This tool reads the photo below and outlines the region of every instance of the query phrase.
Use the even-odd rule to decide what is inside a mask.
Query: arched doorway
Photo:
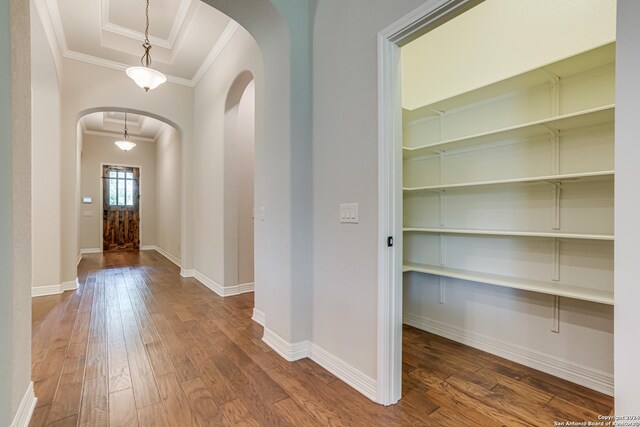
[[[225,103],[224,162],[224,256],[225,286],[239,286],[249,288],[254,287],[254,206],[255,108],[255,84],[252,72],[245,71],[236,78],[230,89]],[[256,220],[260,220],[259,213]]]

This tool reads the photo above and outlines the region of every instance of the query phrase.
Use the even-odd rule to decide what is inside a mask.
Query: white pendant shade
[[[129,151],[135,147],[137,145],[136,144],[130,141],[126,140],[119,140],[121,141],[116,141],[115,143],[121,150],[125,151]]]
[[[126,74],[140,87],[147,91],[151,90],[166,82],[167,78],[163,73],[148,67],[140,66],[130,67],[126,69]]]

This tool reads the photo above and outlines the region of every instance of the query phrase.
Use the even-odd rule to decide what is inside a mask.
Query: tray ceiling
[[[123,135],[124,127],[124,112],[107,111],[93,113],[86,115],[79,120],[84,133],[110,136],[113,135],[115,139]],[[133,140],[142,140],[153,141],[157,139],[161,132],[168,125],[156,119],[147,116],[127,113],[127,126],[129,134]]]
[[[145,0],[38,0],[41,4],[40,10],[46,10],[51,25],[61,54],[65,57],[117,69],[124,69],[133,65],[139,65],[143,50],[141,46],[144,39],[145,13]],[[150,18],[150,40],[152,44],[153,67],[166,74],[170,82],[195,86],[238,28],[238,24],[222,13],[198,0],[151,0],[149,12]]]

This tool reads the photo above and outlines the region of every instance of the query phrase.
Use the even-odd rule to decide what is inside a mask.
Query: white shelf
[[[533,232],[519,231],[497,230],[460,229],[448,228],[430,228],[408,227],[403,230],[404,232],[423,233],[451,234],[466,235],[506,236],[523,237],[551,238],[589,240],[614,241],[614,235],[594,234],[573,233],[553,232]]]
[[[578,286],[520,278],[468,271],[442,267],[418,264],[406,263],[403,267],[403,272],[417,272],[487,284],[504,287],[552,295],[605,304],[612,305],[614,304],[613,292],[586,288]]]
[[[440,191],[450,189],[466,188],[471,187],[516,184],[563,181],[578,180],[591,180],[595,181],[612,178],[614,177],[614,171],[602,171],[582,173],[533,177],[519,178],[500,180],[485,181],[451,184],[436,185],[419,187],[412,187],[404,188],[404,192],[431,191]]]
[[[509,127],[457,138],[432,143],[417,147],[403,147],[404,158],[423,154],[427,152],[436,152],[467,147],[473,145],[479,145],[500,140],[529,138],[538,135],[542,135],[552,129],[562,132],[571,129],[606,123],[614,121],[615,104],[608,105],[568,114],[543,119]]]
[[[495,98],[511,92],[549,83],[549,76],[554,75],[562,79],[590,70],[614,64],[616,56],[616,43],[612,42],[576,55],[568,57],[496,82],[444,99],[435,102],[420,108],[410,111],[410,113],[421,116],[427,111],[434,115],[433,110],[437,110],[446,112],[489,99]]]

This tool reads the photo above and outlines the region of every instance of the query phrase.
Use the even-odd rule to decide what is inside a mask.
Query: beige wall
[[[242,284],[254,282],[254,171],[255,121],[255,82],[250,82],[243,95],[238,108],[238,126],[237,155],[238,162],[237,169],[238,176],[237,183],[238,198],[237,202],[238,210],[238,276],[237,283]]]
[[[640,369],[637,356],[640,352],[640,340],[638,340],[638,306],[640,302],[640,288],[637,283],[640,272],[640,264],[638,260],[638,243],[640,236],[638,221],[640,214],[640,194],[638,193],[640,148],[638,141],[638,116],[640,112],[640,48],[638,42],[640,38],[640,3],[630,0],[618,1],[618,24],[616,86],[616,154],[615,163],[616,175],[615,190],[616,194],[615,217],[616,230],[615,253],[615,395],[615,415],[631,415],[640,414],[640,400],[638,392],[640,381]]]
[[[411,110],[457,94],[501,80],[615,40],[616,25],[616,12],[615,1],[605,0],[559,1],[555,0],[487,0],[469,11],[402,48],[403,72],[403,107]]]
[[[30,37],[30,23],[29,2],[20,0],[1,0],[0,5],[0,425],[10,425],[28,388],[31,374],[31,258],[31,142]]]
[[[43,26],[35,7],[31,7],[32,61],[31,78],[32,94],[32,166],[33,170],[32,185],[33,215],[32,219],[33,245],[33,268],[32,287],[60,284],[60,118],[61,111],[60,90],[54,60],[46,38]]]
[[[235,271],[231,275],[235,279],[229,279],[225,270],[225,250],[237,252],[237,229],[235,235],[233,248],[225,248],[225,204],[230,194],[225,195],[225,160],[229,153],[225,153],[225,104],[229,91],[237,76],[246,70],[250,70],[256,77],[258,85],[262,84],[262,70],[260,53],[254,40],[245,30],[239,29],[226,48],[196,88],[195,92],[194,125],[193,191],[194,199],[194,245],[194,266],[196,270],[221,286],[237,285],[237,267],[232,267]],[[237,190],[233,190],[235,210],[234,218],[237,218]]]
[[[181,232],[182,188],[181,183],[182,179],[181,156],[182,146],[178,132],[171,126],[166,125],[156,142],[156,165],[157,211],[156,222],[157,226],[156,237],[156,245],[177,260],[181,260],[181,244],[182,237]]]
[[[102,177],[101,163],[106,164],[132,166],[141,166],[140,194],[141,220],[140,228],[141,236],[141,247],[156,245],[156,142],[133,141],[137,144],[135,148],[127,152],[120,150],[114,143],[118,135],[112,137],[92,135],[84,133],[81,169],[81,194],[79,200],[85,197],[90,197],[94,200],[92,204],[82,204],[80,208],[80,249],[89,249],[102,248],[102,202],[101,195]],[[85,216],[86,212],[91,212],[91,216]]]
[[[231,286],[241,284],[249,284],[254,282],[254,223],[253,219],[254,185],[255,99],[255,85],[250,74],[243,74],[236,79],[227,98],[224,121],[224,203],[223,223],[224,231],[224,286]]]
[[[349,0],[323,0],[318,3],[314,21],[313,56],[313,177],[313,301],[311,310],[313,317],[313,342],[375,380],[377,373],[377,344],[378,246],[385,243],[378,238],[377,191],[378,148],[377,95],[378,80],[377,61],[377,33],[425,1],[419,0]],[[360,224],[339,224],[339,203],[359,202]]]

